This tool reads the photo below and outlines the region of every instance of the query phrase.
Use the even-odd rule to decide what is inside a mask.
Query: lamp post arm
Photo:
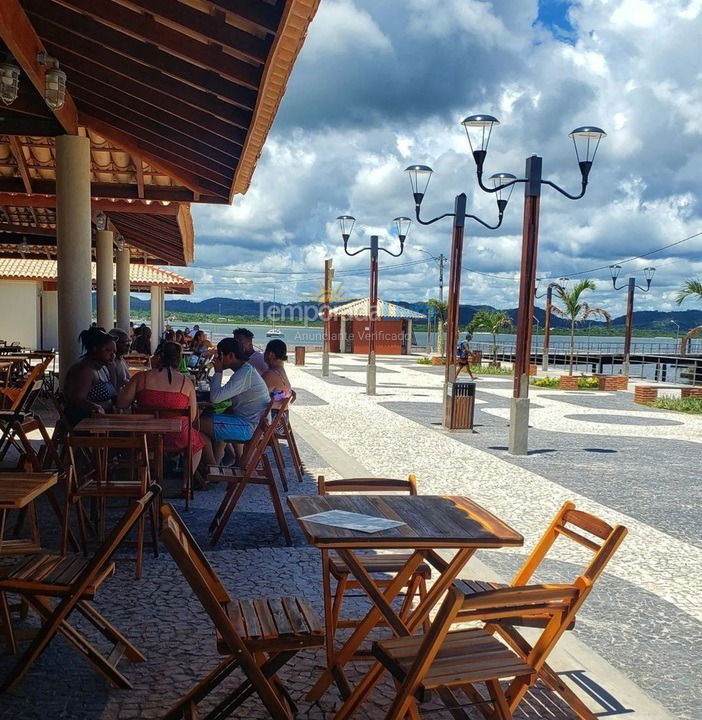
[[[398,253],[394,253],[389,250],[385,248],[379,247],[378,249],[394,257],[399,257],[403,254],[404,250],[403,246]]]
[[[476,216],[468,214],[464,215],[466,219],[472,219],[476,221],[488,229],[496,229],[500,227],[502,223],[503,219],[503,212],[499,212],[499,218],[497,224],[493,226],[488,224],[481,219]]]
[[[482,179],[482,171],[477,171],[477,175],[479,187],[484,191],[488,193],[494,193],[507,188],[511,186],[519,183],[523,183],[527,182],[527,179],[516,179],[492,188],[490,188],[484,185]]]
[[[587,186],[587,181],[582,182],[581,192],[579,194],[575,195],[569,193],[551,181],[546,180],[542,180],[541,183],[549,186],[556,190],[561,194],[569,199],[573,200],[577,200],[582,198],[585,194]]]
[[[369,247],[364,247],[359,249],[359,250],[351,252],[345,247],[344,246],[345,253],[350,256],[354,256],[359,254],[365,251],[368,251],[372,249]]]
[[[420,218],[420,206],[416,204],[415,208],[416,212],[416,218],[419,223],[423,225],[430,225],[434,223],[439,220],[443,219],[447,217],[454,217],[454,213],[446,213],[436,217],[431,220],[425,221]]]
[[[612,279],[613,284],[613,288],[616,292],[617,291],[624,289],[628,287],[628,283],[617,287],[616,283],[616,279]]]
[[[650,285],[646,288],[636,285],[635,287],[639,290],[645,293],[649,292],[650,290]]]

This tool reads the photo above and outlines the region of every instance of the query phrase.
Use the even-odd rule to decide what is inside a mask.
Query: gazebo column
[[[91,325],[91,244],[90,141],[87,137],[64,135],[55,138],[56,166],[57,279],[58,342],[60,379],[62,384],[69,367],[78,360],[81,352],[79,333]]]
[[[117,311],[116,316],[117,322],[117,326],[129,333],[130,311],[130,250],[126,247],[116,253],[116,301]]]
[[[96,288],[97,310],[97,325],[108,331],[114,327],[114,297],[113,293],[114,273],[113,232],[108,230],[96,232]]]
[[[160,335],[163,328],[162,306],[163,287],[156,285],[150,286],[151,300],[151,348],[153,353],[160,342]]]
[[[412,346],[413,322],[413,318],[407,318],[407,327],[406,350],[406,354],[411,354]]]

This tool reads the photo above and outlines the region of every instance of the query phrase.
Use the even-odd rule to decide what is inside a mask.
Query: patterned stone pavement
[[[507,406],[504,379],[488,379],[481,385],[479,418],[484,428],[477,434],[458,433],[449,436],[437,426],[440,374],[414,371],[404,360],[393,359],[379,378],[379,397],[370,399],[363,394],[363,363],[345,356],[329,382],[320,378],[314,355],[309,372],[290,367],[292,383],[299,389],[295,415],[376,474],[418,474],[421,492],[468,494],[523,532],[528,549],[566,497],[614,522],[625,522],[631,531],[623,549],[586,607],[575,633],[682,719],[699,718],[700,696],[693,675],[695,652],[700,643],[699,590],[693,572],[700,562],[694,546],[676,540],[661,523],[649,524],[642,506],[657,502],[656,496],[633,494],[628,509],[626,496],[594,489],[597,474],[583,477],[581,487],[559,478],[557,458],[562,457],[561,470],[573,462],[574,448],[561,450],[563,437],[577,444],[588,433],[562,435],[552,429],[549,442],[533,436],[535,447],[559,451],[538,453],[522,461],[542,464],[522,468],[498,448],[505,444],[504,420],[496,412]],[[211,623],[165,551],[157,559],[147,554],[143,579],[135,582],[130,564],[119,564],[116,576],[101,587],[96,604],[148,657],[143,665],[120,665],[135,686],[131,691],[115,691],[60,639],[51,644],[16,692],[0,699],[0,720],[55,720],[131,720],[162,717],[167,707],[218,662]],[[249,489],[216,550],[209,549],[206,527],[221,496],[221,487],[198,492],[194,506],[183,516],[233,596],[304,594],[320,609],[321,583],[318,551],[308,546],[292,518],[293,547],[284,547],[263,488]],[[280,674],[299,706],[298,717],[323,720],[333,717],[340,700],[336,691],[329,691],[319,703],[309,704],[303,698],[324,662],[322,652],[307,652]],[[308,445],[297,433],[308,472],[302,484],[290,479],[290,493],[314,492],[316,474],[337,475],[319,448]],[[514,717],[518,720],[565,720],[573,715],[539,689]],[[525,550],[483,552],[480,559],[508,578],[523,558]],[[543,568],[549,579],[571,577],[581,559],[564,550]],[[355,718],[382,718],[394,688],[386,681]],[[252,699],[231,717],[256,720],[267,716]],[[541,409],[556,402],[565,414],[578,414],[583,408],[547,398],[549,392],[537,397]],[[51,515],[42,506],[45,545],[55,546]],[[583,468],[592,460],[610,462],[609,453],[586,453]],[[611,445],[589,435],[587,445],[593,449],[611,450]],[[0,675],[7,671],[15,659],[0,651]],[[626,412],[625,408],[592,407],[593,414]],[[618,462],[639,448],[620,447],[614,454]],[[429,707],[426,716],[442,720],[451,715]],[[365,666],[361,662],[351,667],[351,680],[359,677]],[[636,438],[622,435],[616,439],[626,443]],[[614,718],[627,709],[607,714]],[[640,425],[626,429],[638,433]]]

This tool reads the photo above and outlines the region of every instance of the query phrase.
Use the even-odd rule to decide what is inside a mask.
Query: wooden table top
[[[75,426],[74,430],[84,432],[95,433],[120,432],[142,432],[159,434],[180,432],[182,426],[180,417],[170,418],[131,419],[129,415],[125,415],[117,417],[107,415],[103,416],[83,419]]]
[[[349,495],[293,495],[286,499],[311,544],[325,548],[353,548],[396,549],[405,548],[422,549],[518,546],[523,545],[523,537],[505,523],[469,499],[457,496]],[[406,525],[374,533],[367,533],[300,520],[299,518],[330,510],[339,510],[403,521]]]
[[[49,472],[43,473],[17,473],[1,472],[0,477],[0,509],[20,509],[26,506],[51,487],[57,483],[57,474]]]

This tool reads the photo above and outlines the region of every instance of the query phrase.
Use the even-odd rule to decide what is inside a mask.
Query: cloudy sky
[[[382,234],[389,249],[397,250],[397,239],[390,234],[392,217],[414,214],[409,182],[402,170],[411,163],[429,164],[435,171],[422,210],[424,218],[451,211],[456,193],[467,192],[469,211],[493,223],[496,217],[495,198],[479,190],[461,119],[469,114],[486,111],[502,122],[492,134],[485,175],[500,171],[522,174],[527,155],[543,155],[545,177],[577,193],[580,178],[568,132],[582,124],[597,124],[609,133],[599,149],[586,197],[576,203],[543,188],[538,274],[544,278],[583,273],[599,282],[592,300],[618,314],[624,310],[624,293],[612,293],[608,270],[590,270],[652,251],[702,232],[702,54],[699,50],[702,0],[326,0],[322,0],[247,195],[237,197],[232,207],[195,206],[196,265],[185,272],[196,280],[198,299],[217,295],[271,299],[275,284],[278,301],[293,302],[318,291],[325,257],[331,257],[346,297],[367,295],[367,253],[353,258],[344,255],[335,217],[348,212],[359,219],[349,247],[361,246],[373,231]],[[523,194],[515,190],[500,231],[488,231],[473,223],[467,227],[461,301],[513,308],[517,303]],[[402,258],[381,257],[380,294],[385,298],[417,301],[438,296],[438,268],[429,255],[449,254],[450,220],[425,227],[413,223]],[[637,309],[671,309],[675,292],[686,278],[702,275],[702,235],[623,265],[622,277],[634,274],[643,282],[643,266],[657,266],[652,293],[637,298]]]

